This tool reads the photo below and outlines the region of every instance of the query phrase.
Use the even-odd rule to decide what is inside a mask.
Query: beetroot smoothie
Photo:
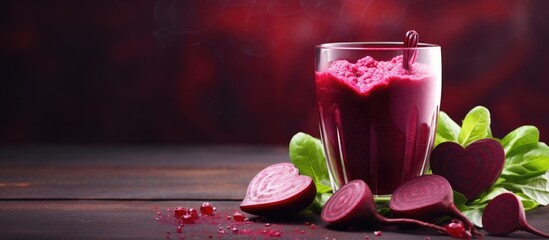
[[[359,59],[356,63],[340,60],[332,62],[325,71],[315,73],[317,101],[319,110],[321,135],[328,161],[331,179],[336,188],[351,180],[362,179],[369,185],[375,195],[390,194],[403,182],[423,173],[427,158],[432,147],[440,98],[440,75],[433,73],[429,66],[419,63],[412,63],[408,71],[402,67],[402,54],[389,61],[377,61],[369,56]]]

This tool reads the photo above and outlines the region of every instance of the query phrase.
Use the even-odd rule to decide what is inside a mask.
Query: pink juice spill
[[[398,56],[389,61],[377,61],[368,56],[353,63],[343,60],[333,61],[326,71],[316,73],[316,91],[321,123],[321,134],[327,157],[331,180],[338,186],[355,179],[362,179],[369,185],[374,194],[390,194],[403,182],[423,173],[428,155],[432,147],[440,98],[440,80],[436,74],[432,73],[428,66],[420,63],[412,63],[409,71],[402,67],[402,56]]]

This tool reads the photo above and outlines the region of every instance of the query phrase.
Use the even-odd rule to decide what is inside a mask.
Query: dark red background
[[[420,41],[441,44],[443,51],[443,88],[442,109],[458,121],[475,105],[485,105],[491,110],[494,134],[499,137],[520,125],[533,124],[539,127],[545,142],[549,139],[549,1],[472,0],[468,1],[384,1],[250,0],[186,1],[168,0],[146,1],[110,1],[6,1],[1,3],[0,38],[1,67],[0,94],[0,143],[79,143],[102,144],[286,144],[295,132],[304,131],[317,135],[317,116],[314,99],[314,46],[318,43],[340,41],[400,41],[407,30],[414,29],[420,32]]]

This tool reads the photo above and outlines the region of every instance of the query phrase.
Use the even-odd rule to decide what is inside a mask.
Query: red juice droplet
[[[194,223],[195,219],[190,215],[188,214],[186,214],[182,216],[181,219],[183,222],[183,223],[187,224]]]
[[[460,220],[454,219],[450,222],[450,223],[444,226],[444,227],[449,235],[456,238],[464,238],[468,235],[465,229],[464,225]]]
[[[201,214],[206,215],[212,215],[214,211],[214,209],[213,204],[212,206],[209,202],[205,202],[201,205],[200,210]]]
[[[182,207],[176,207],[174,210],[174,217],[179,219],[180,218],[184,215],[187,214],[187,209],[186,209]]]
[[[238,222],[242,222],[245,221],[245,217],[242,213],[236,212],[234,212],[233,217],[234,220]]]
[[[187,211],[187,214],[191,216],[192,216],[193,220],[197,220],[199,217],[198,215],[198,211],[197,210],[193,208],[189,208]]]

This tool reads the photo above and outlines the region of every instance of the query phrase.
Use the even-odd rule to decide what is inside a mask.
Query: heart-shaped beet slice
[[[299,211],[305,208],[312,203],[316,195],[316,187],[311,177],[300,175],[298,170],[292,163],[279,163],[270,166],[259,172],[252,180],[248,186],[246,195],[240,206],[241,210],[248,213],[257,215],[266,216],[288,215]]]
[[[500,143],[493,139],[483,139],[474,142],[465,148],[454,142],[445,142],[440,144],[433,150],[430,160],[430,165],[433,173],[442,176],[448,180],[453,189],[461,193],[468,199],[473,199],[494,184],[502,172],[505,159],[504,149]]]

